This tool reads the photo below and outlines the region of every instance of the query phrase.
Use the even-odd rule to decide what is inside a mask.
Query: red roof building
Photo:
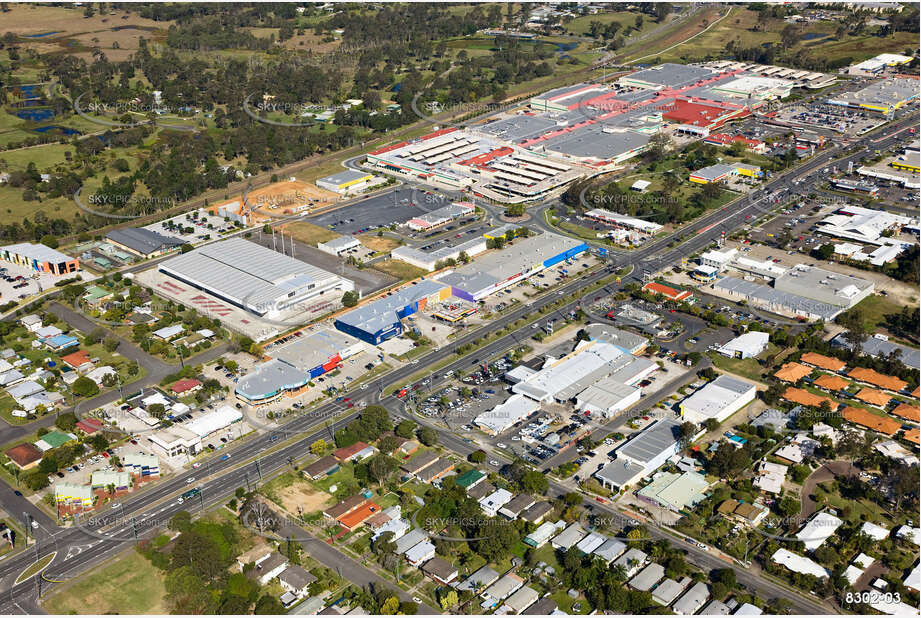
[[[61,359],[64,363],[75,370],[81,371],[92,369],[93,364],[86,350],[78,350],[78,351],[62,356]]]
[[[188,378],[183,378],[174,383],[171,387],[172,392],[177,395],[186,395],[196,391],[201,387],[201,382],[196,379]]]
[[[349,446],[338,449],[333,452],[333,456],[340,461],[348,461],[360,452],[369,447],[369,444],[359,441]]]
[[[42,457],[42,452],[34,445],[30,443],[22,443],[7,450],[5,454],[11,461],[21,469],[25,470],[33,467],[41,461]]]
[[[76,423],[76,428],[87,436],[95,434],[103,428],[103,423],[97,419],[88,417],[83,419],[82,419]]]
[[[659,107],[663,119],[686,125],[704,128],[712,130],[721,126],[730,119],[740,118],[748,115],[749,111],[745,108],[726,108],[715,105],[689,101],[685,99],[678,99],[673,102]]]
[[[673,288],[657,282],[649,282],[643,286],[643,289],[659,295],[663,295],[672,300],[679,301],[692,297],[692,293],[690,291]]]

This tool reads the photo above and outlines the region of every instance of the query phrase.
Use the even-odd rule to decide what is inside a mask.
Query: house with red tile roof
[[[892,436],[900,429],[901,424],[892,418],[880,416],[872,413],[865,409],[848,406],[842,410],[842,416],[849,422],[872,430],[887,436]]]
[[[84,350],[79,350],[63,356],[60,358],[64,363],[76,371],[81,373],[92,369],[94,365],[89,356],[88,352]]]
[[[894,415],[904,419],[917,422],[921,422],[921,408],[916,405],[912,405],[905,403],[900,403],[891,413]]]
[[[87,417],[80,420],[76,423],[76,428],[84,434],[90,436],[102,430],[104,424],[99,420],[91,417]]]
[[[872,369],[866,368],[858,367],[851,370],[848,374],[852,379],[885,389],[897,392],[902,390],[907,386],[907,382],[895,377],[882,374]]]
[[[5,455],[18,467],[22,470],[28,470],[37,465],[41,460],[43,456],[41,451],[34,445],[30,443],[22,443],[11,448],[5,451]]]
[[[349,446],[338,449],[333,452],[334,457],[341,462],[354,461],[360,461],[373,455],[375,451],[373,447],[364,442],[359,441]]]
[[[664,296],[672,300],[679,301],[686,300],[692,296],[691,292],[686,290],[678,289],[656,282],[649,282],[643,286],[643,289],[658,295]]]
[[[191,378],[183,378],[174,383],[171,387],[172,393],[178,396],[183,396],[191,394],[200,389],[202,385],[199,380]]]
[[[802,355],[800,359],[801,362],[807,364],[830,371],[837,372],[846,368],[846,363],[836,358],[826,356],[811,352],[807,352]]]

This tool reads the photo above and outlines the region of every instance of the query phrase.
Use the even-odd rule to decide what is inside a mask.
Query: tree
[[[487,455],[485,451],[481,449],[479,449],[469,454],[468,458],[471,463],[480,464],[484,463],[487,459]]]
[[[76,426],[77,420],[76,414],[71,412],[60,414],[55,421],[56,426],[63,431],[70,432],[74,430]]]
[[[784,496],[778,504],[778,508],[783,515],[788,517],[797,514],[800,510],[800,502],[791,496]]]
[[[439,599],[439,604],[442,610],[447,612],[451,608],[455,606],[458,602],[458,596],[456,590],[452,588],[440,588],[438,594]]]
[[[348,291],[343,294],[341,301],[344,307],[354,307],[358,304],[359,298],[358,292],[354,291]]]
[[[417,434],[419,441],[424,445],[430,447],[436,445],[438,442],[438,437],[436,432],[432,428],[426,427],[422,427]]]
[[[106,337],[103,343],[105,349],[110,353],[115,352],[119,345],[119,340],[115,337]]]
[[[538,495],[543,495],[547,492],[548,486],[548,480],[546,476],[536,470],[529,470],[520,478],[520,484],[523,490],[528,493]]]
[[[92,397],[99,393],[99,389],[96,383],[86,376],[81,376],[75,380],[71,387],[74,394],[80,397]]]
[[[869,331],[863,311],[856,306],[848,311],[843,313],[836,318],[837,323],[848,330],[843,335],[844,339],[856,350],[866,341],[869,335]]]
[[[205,583],[192,567],[186,566],[181,566],[167,574],[164,585],[172,612],[179,614],[204,614],[212,598],[211,591],[207,589]]]
[[[396,471],[398,467],[397,461],[388,455],[382,453],[374,457],[370,462],[368,466],[369,471],[372,477],[381,484],[391,477]]]
[[[151,416],[155,418],[160,419],[164,418],[166,412],[164,404],[155,403],[148,406],[147,410]]]
[[[323,455],[326,451],[328,447],[327,443],[324,439],[320,438],[311,444],[310,448],[313,455],[319,456]]]
[[[399,423],[395,429],[395,434],[400,437],[406,439],[411,439],[414,434],[416,425],[413,421],[409,420],[404,420]]]
[[[175,531],[184,532],[191,529],[192,516],[189,512],[184,510],[178,512],[169,519],[168,528]]]
[[[721,424],[714,418],[707,418],[704,423],[704,425],[707,431],[710,432],[717,430]]]
[[[260,597],[256,603],[254,608],[253,613],[257,615],[280,615],[284,614],[286,610],[280,601],[274,596],[266,594]]]

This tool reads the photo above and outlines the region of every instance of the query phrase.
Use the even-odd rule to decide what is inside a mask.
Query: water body
[[[52,131],[57,131],[64,135],[70,136],[79,135],[83,134],[79,131],[68,127],[64,127],[55,125],[48,125],[34,129],[34,131],[40,133],[44,133]]]
[[[557,48],[556,51],[560,54],[570,51],[578,47],[579,43],[577,42],[573,42],[569,43],[550,43]]]
[[[816,39],[825,38],[830,35],[820,33],[805,33],[801,38],[801,40],[806,41],[814,40]]]
[[[16,112],[16,116],[22,119],[34,122],[44,122],[52,119],[55,115],[54,110],[49,108],[33,108],[31,109],[21,109]]]
[[[52,31],[48,32],[30,35],[24,35],[25,38],[41,38],[50,36],[56,34],[60,33],[62,31]]]

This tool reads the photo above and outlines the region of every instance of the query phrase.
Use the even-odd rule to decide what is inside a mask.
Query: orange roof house
[[[921,443],[921,429],[917,428],[913,428],[904,432],[903,437],[908,441],[917,445]]]
[[[800,359],[801,362],[823,369],[836,372],[846,368],[846,363],[836,358],[826,356],[811,352],[807,352],[802,355]]]
[[[786,382],[795,383],[801,379],[811,374],[812,370],[811,368],[796,362],[787,362],[773,375],[778,379]]]
[[[361,525],[368,519],[382,510],[376,503],[370,502],[354,510],[341,516],[337,520],[340,525],[350,531]]]
[[[5,455],[17,466],[24,471],[37,465],[42,460],[42,453],[37,447],[30,443],[22,443],[5,451]]]
[[[791,402],[810,407],[819,408],[823,401],[827,401],[831,407],[832,410],[836,410],[840,405],[829,398],[816,395],[806,390],[792,387],[786,389],[783,395],[783,399]]]
[[[912,391],[911,396],[917,399],[921,398],[921,386],[917,387]]]
[[[917,422],[921,422],[921,407],[914,405],[915,406],[905,403],[900,403],[891,413],[898,417]]]
[[[847,406],[842,411],[842,416],[849,422],[872,430],[887,436],[892,436],[900,429],[901,424],[893,419],[876,415],[862,408]]]
[[[846,389],[850,382],[842,377],[835,375],[823,374],[813,382],[814,385],[820,388],[835,392]]]
[[[684,300],[692,296],[690,291],[678,289],[656,282],[649,282],[643,286],[643,289],[659,295],[662,295],[672,300],[679,301]]]
[[[870,388],[862,388],[855,396],[858,400],[881,407],[885,407],[892,398],[890,395],[878,390]]]
[[[198,390],[202,385],[199,380],[191,378],[183,378],[174,383],[171,388],[172,392],[177,395],[184,395]]]
[[[898,392],[902,390],[907,386],[907,382],[895,377],[881,374],[871,369],[858,367],[851,370],[848,374],[853,379],[889,390]]]
[[[93,364],[86,350],[79,350],[63,356],[60,359],[67,365],[76,370],[91,369]]]

